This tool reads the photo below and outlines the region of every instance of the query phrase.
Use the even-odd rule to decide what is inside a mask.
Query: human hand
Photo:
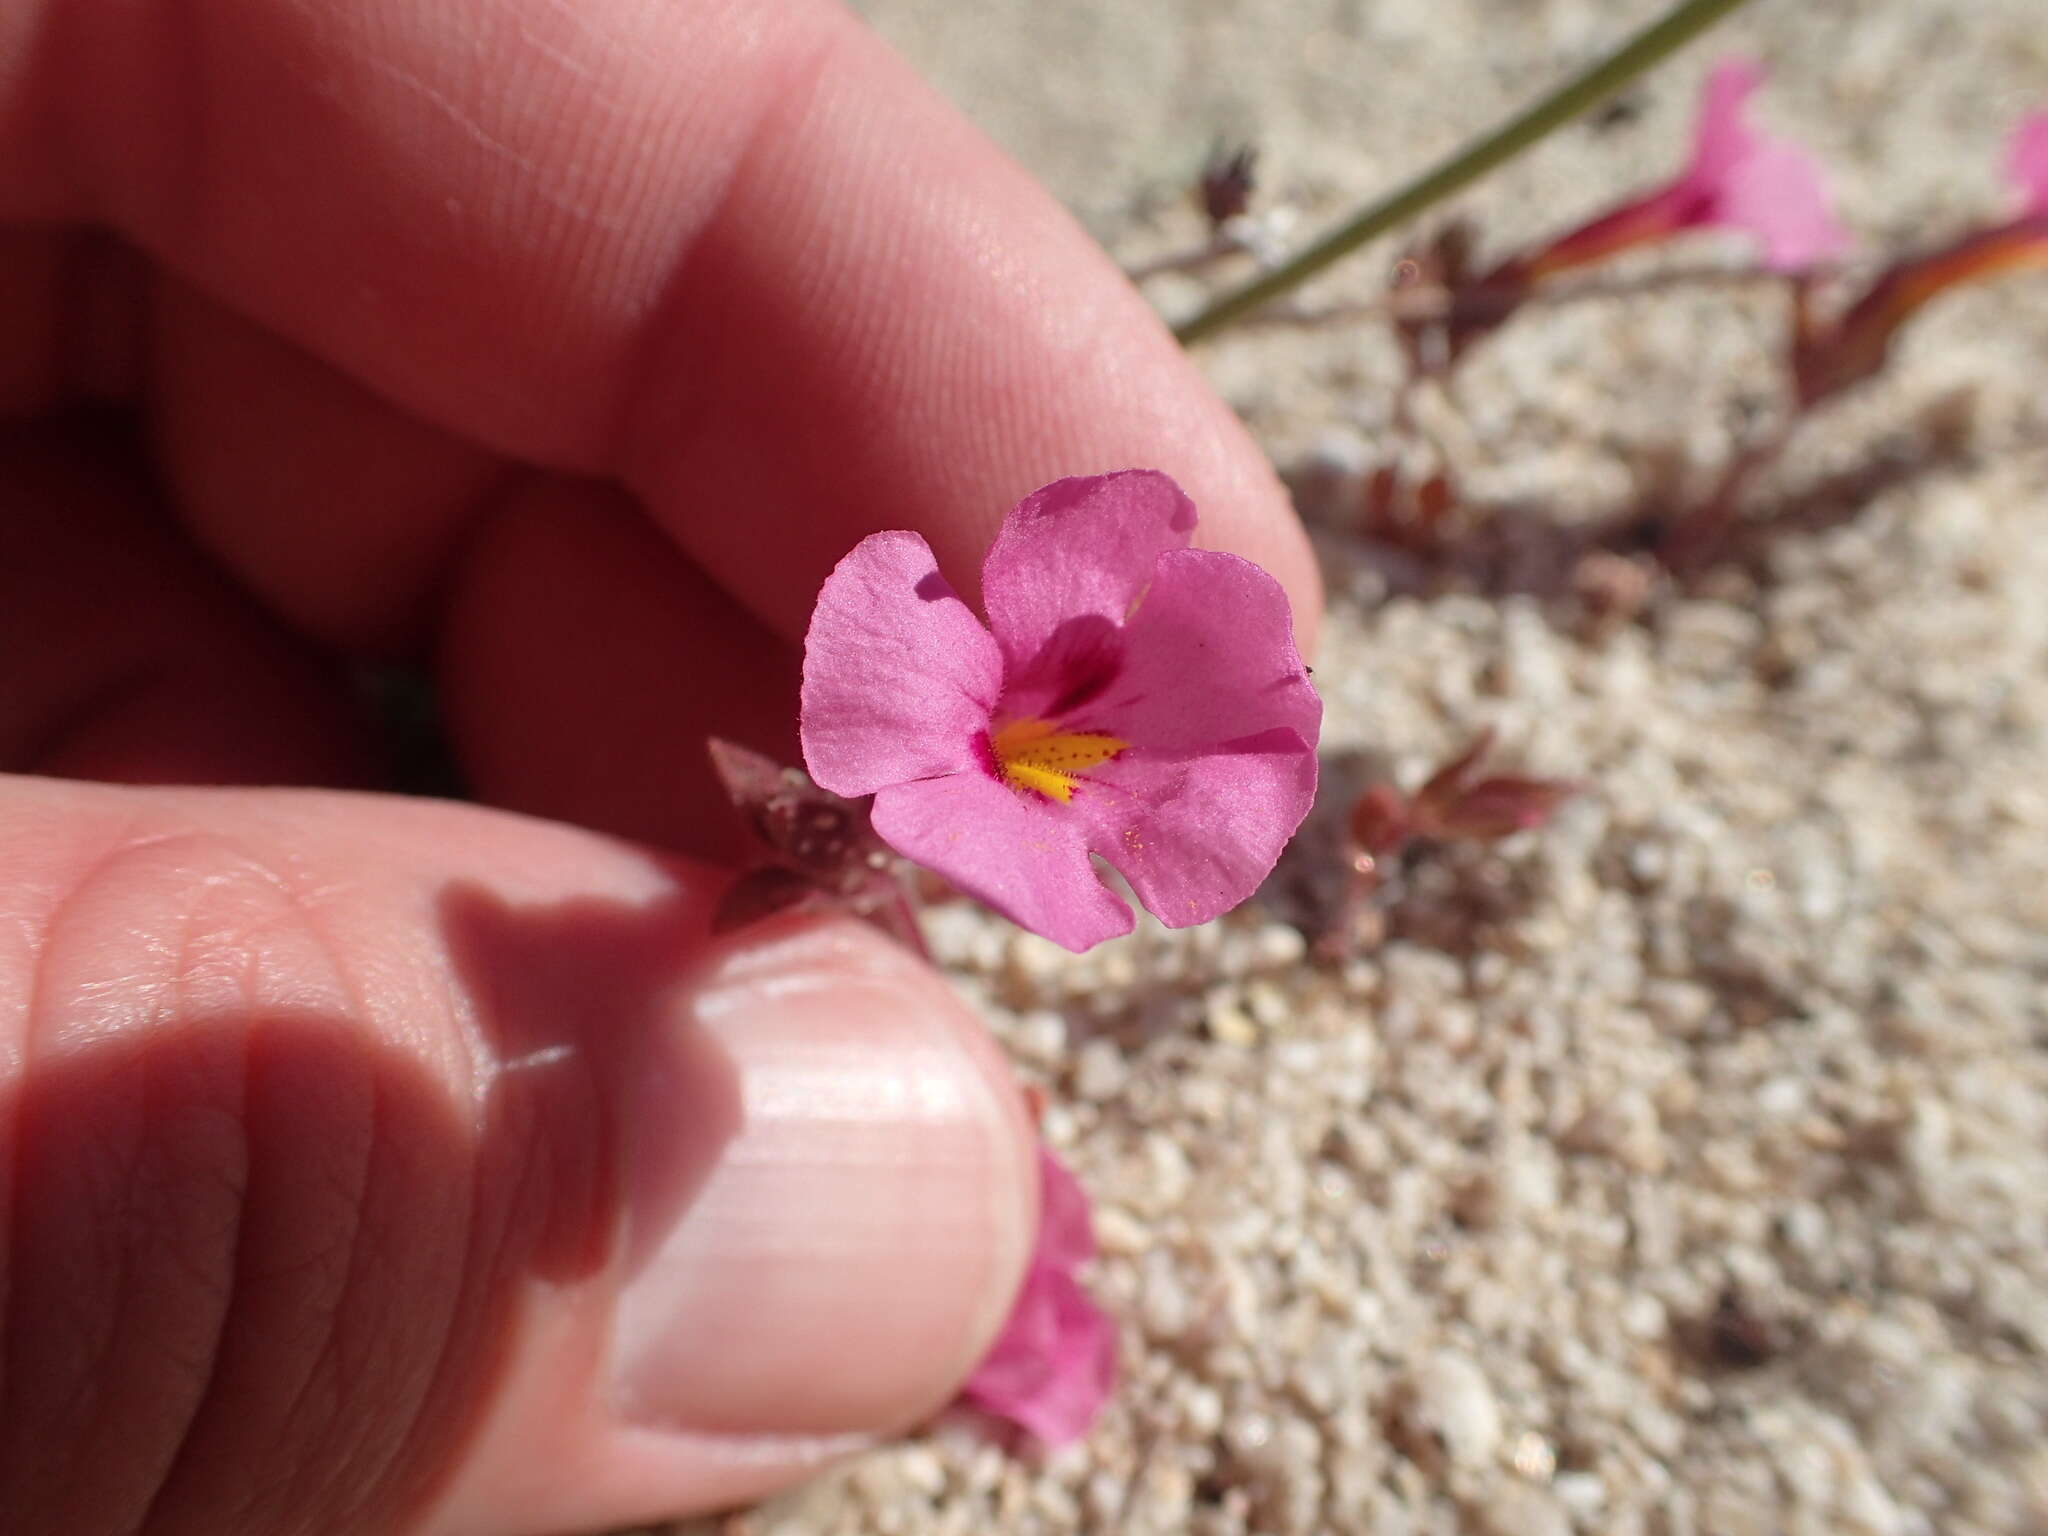
[[[0,1131],[11,1154],[0,1306],[0,1530],[543,1533],[657,1517],[753,1496],[947,1399],[1003,1320],[1034,1221],[1031,1136],[996,1052],[938,979],[858,926],[776,924],[720,944],[705,937],[713,871],[642,847],[718,853],[707,732],[793,755],[795,651],[812,594],[839,554],[876,527],[921,530],[969,596],[980,548],[1016,496],[1051,477],[1144,463],[1172,472],[1202,507],[1204,540],[1258,559],[1315,619],[1314,570],[1263,461],[1118,274],[1056,207],[840,10],[804,1],[218,0],[206,7],[24,0],[0,9],[0,756],[0,788]],[[337,661],[405,657],[431,665],[462,768],[488,809],[298,789],[113,788],[104,783],[376,787],[375,755]]]

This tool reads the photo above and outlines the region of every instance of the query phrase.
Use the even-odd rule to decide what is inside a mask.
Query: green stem
[[[1609,96],[1683,46],[1747,0],[1683,0],[1673,10],[1536,104],[1396,192],[1368,207],[1293,259],[1218,299],[1175,329],[1182,344],[1192,344],[1298,285],[1363,244],[1392,229],[1469,184]]]

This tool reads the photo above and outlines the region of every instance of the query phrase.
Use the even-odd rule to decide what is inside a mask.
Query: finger
[[[142,262],[125,243],[92,231],[0,227],[0,333],[8,342],[0,352],[0,420],[78,403],[126,401],[134,394],[140,373],[146,273]]]
[[[398,412],[317,360],[169,282],[157,303],[163,440],[194,533],[293,621],[344,651],[438,656],[445,716],[469,788],[489,802],[704,856],[737,858],[749,848],[710,768],[705,736],[718,733],[794,762],[795,652],[666,543],[626,494],[592,481],[494,466],[474,447]],[[358,470],[349,486],[303,470],[306,463],[345,443]],[[211,432],[194,419],[222,401],[208,386],[236,380],[234,420]],[[225,528],[212,519],[224,504],[272,507],[270,518]],[[470,522],[468,559],[453,561],[454,543]],[[71,610],[68,624],[99,625],[96,612]],[[467,502],[468,516],[446,520],[439,509]],[[317,542],[319,562],[302,560],[308,540]]]
[[[371,755],[362,726],[340,682],[207,569],[165,529],[132,465],[133,453],[118,423],[109,418],[0,432],[0,670],[0,768],[135,782],[299,783],[361,784],[372,775]]]
[[[59,231],[0,229],[0,334],[9,338],[8,346],[0,351],[0,417],[24,414],[52,404],[64,389],[62,327],[66,308],[62,294],[62,281],[72,241]]]
[[[843,12],[826,4],[741,0],[682,8],[620,0],[566,8],[536,0],[420,6],[372,0],[309,9],[275,0],[229,0],[201,11],[31,1],[13,67],[0,67],[0,211],[109,221],[211,292],[410,410],[512,456],[628,481],[700,565],[791,638],[818,581],[857,537],[882,525],[921,528],[966,587],[996,520],[1019,495],[1053,476],[1147,463],[1181,478],[1204,510],[1208,540],[1258,559],[1283,580],[1311,628],[1318,587],[1303,539],[1261,457],[1136,294],[1070,219]]]
[[[592,836],[472,808],[290,792],[140,791],[14,779],[0,795],[0,1123],[13,1145],[1,1341],[0,1528],[23,1531],[540,1533],[634,1522],[744,1498],[927,1413],[948,1396],[997,1328],[1022,1266],[1033,1200],[1029,1131],[993,1050],[940,980],[864,928],[786,925],[710,946],[702,877]]]
[[[458,744],[466,780],[485,801],[708,857],[739,858],[753,847],[711,768],[706,732],[734,739],[789,763],[798,761],[794,705],[798,668],[796,652],[679,555],[623,492],[585,480],[536,475],[509,494],[448,593],[439,659],[450,731]]]
[[[180,519],[196,541],[282,618],[320,642],[347,653],[395,657],[415,656],[430,643],[434,610],[464,536],[481,521],[507,477],[507,466],[478,446],[399,409],[331,366],[172,278],[152,288],[150,410],[163,475]]]

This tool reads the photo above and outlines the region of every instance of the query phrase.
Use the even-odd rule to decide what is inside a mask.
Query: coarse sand
[[[1293,482],[1325,559],[1332,599],[1318,664],[1331,795],[1380,773],[1410,785],[1482,725],[1497,727],[1503,763],[1586,785],[1549,829],[1425,859],[1409,875],[1380,946],[1315,965],[1295,927],[1336,850],[1314,831],[1261,900],[1203,931],[1141,930],[1078,959],[957,903],[931,914],[932,945],[1051,1103],[1046,1132],[1099,1202],[1098,1294],[1123,1323],[1123,1387],[1087,1443],[1048,1457],[1012,1454],[957,1417],[752,1512],[682,1528],[774,1536],[981,1533],[1947,1536],[2048,1532],[2048,275],[1948,296],[1913,326],[1886,377],[1811,423],[1756,497],[1822,505],[1811,526],[1613,626],[1583,624],[1536,553],[1448,583],[1375,555],[1346,525],[1361,473],[1397,454],[1395,349],[1372,322],[1237,330],[1202,348],[1203,364]],[[1655,12],[1641,0],[862,0],[864,13],[1132,265],[1202,239],[1185,184],[1218,133],[1258,142],[1267,233],[1295,241],[1504,116]],[[1721,53],[1752,52],[1770,70],[1757,113],[1823,156],[1864,253],[1907,249],[1999,212],[2002,137],[2024,111],[2048,106],[2048,15],[2037,0],[1762,0],[1591,122],[1569,128],[1462,199],[1490,250],[1557,228],[1676,167],[1703,71]],[[1477,351],[1429,426],[1452,451],[1468,501],[1525,541],[1705,482],[1777,398],[1784,297],[1769,286],[1694,286],[1525,312]],[[1382,247],[1334,271],[1303,302],[1368,297],[1398,253]],[[1161,307],[1185,313],[1204,285],[1180,274],[1150,284]],[[1712,239],[1669,264],[1729,257]]]

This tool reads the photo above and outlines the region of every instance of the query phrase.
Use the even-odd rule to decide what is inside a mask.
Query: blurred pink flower
[[[805,763],[817,784],[846,797],[873,794],[872,827],[886,843],[1026,927],[1077,952],[1133,928],[1132,911],[1097,878],[1091,852],[1119,870],[1143,904],[1171,927],[1203,923],[1247,898],[1272,868],[1312,802],[1321,707],[1294,645],[1288,601],[1274,578],[1236,555],[1188,549],[1196,508],[1167,475],[1134,470],[1058,481],[1029,496],[1008,515],[982,567],[986,629],[946,581],[923,537],[901,530],[870,535],[841,562],[822,587],[806,640],[800,722]]]
[[[1746,100],[1763,80],[1761,70],[1751,61],[1731,58],[1715,68],[1704,89],[1691,161],[1674,181],[1597,218],[1508,267],[1531,280],[1587,264],[1625,249],[1665,239],[1694,227],[1725,227],[1749,233],[1761,243],[1765,264],[1777,270],[1793,272],[1840,253],[1848,237],[1832,216],[1821,170],[1812,156],[1793,142],[1760,134],[1745,119]]]
[[[2048,216],[2048,111],[2041,111],[2024,118],[2012,134],[2008,145],[2007,168],[2009,178],[2021,189],[2023,200],[2020,218]]]
[[[1037,1240],[1026,1277],[1002,1332],[962,1389],[962,1396],[979,1408],[1015,1422],[1049,1446],[1057,1447],[1083,1437],[1093,1423],[1114,1384],[1116,1355],[1114,1326],[1092,1301],[1073,1274],[1095,1251],[1088,1198],[1070,1173],[1040,1145],[1041,1215]]]

